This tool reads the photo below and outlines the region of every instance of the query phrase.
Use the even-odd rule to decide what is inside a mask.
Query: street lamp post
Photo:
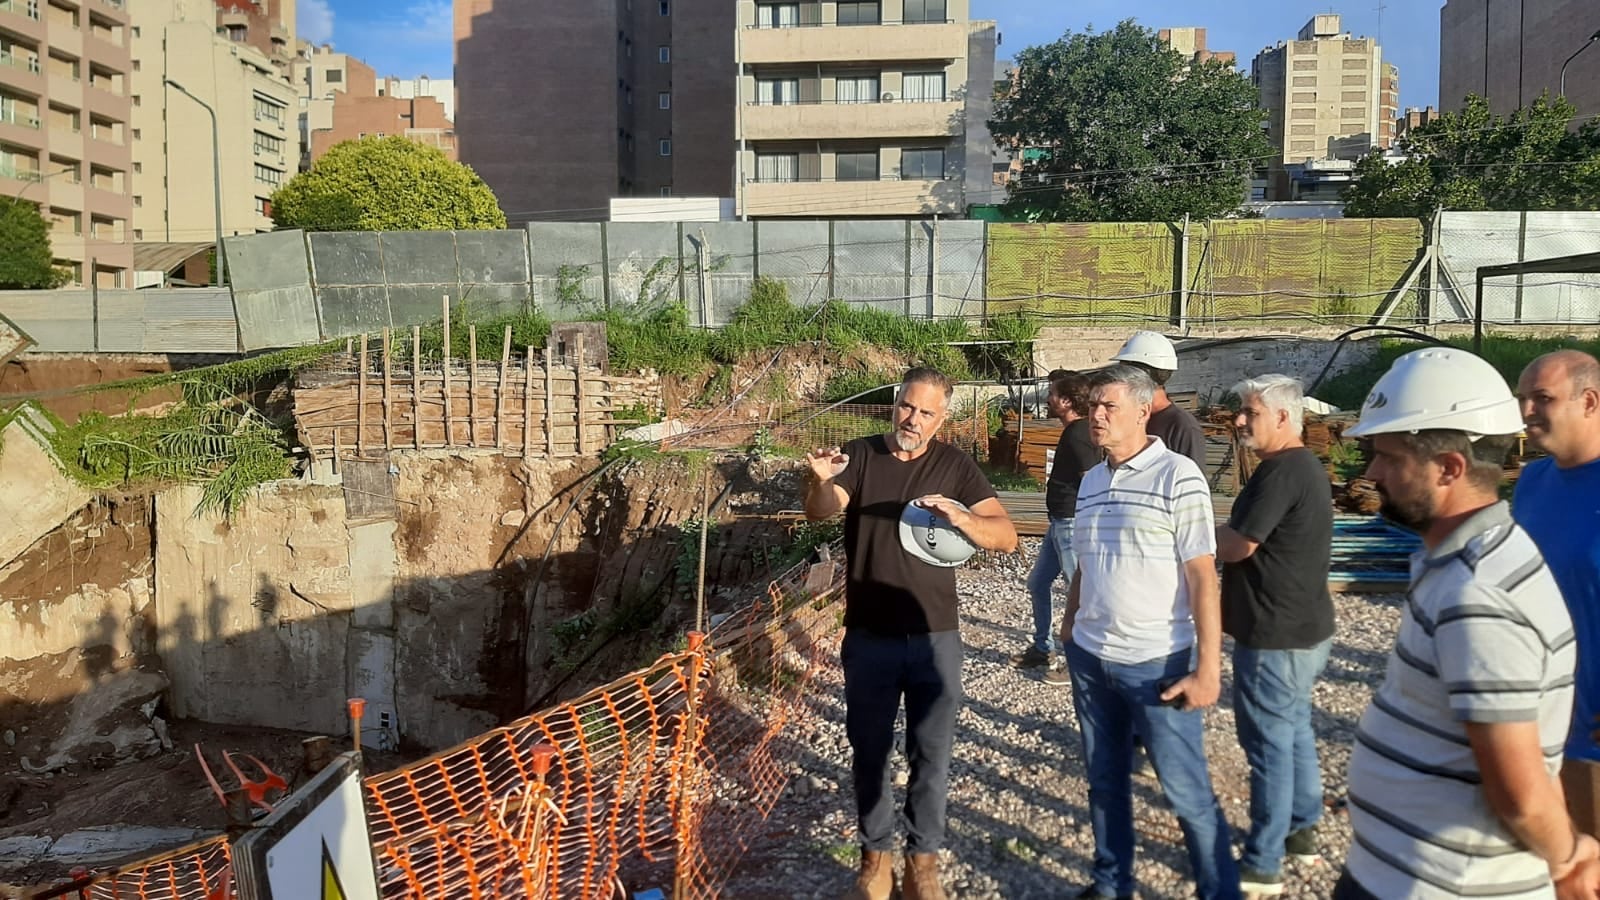
[[[226,264],[222,244],[223,235],[220,166],[220,143],[217,116],[213,107],[170,78],[165,78],[164,83],[185,95],[205,109],[210,114],[213,142],[214,204],[215,212],[215,233],[216,282],[220,287],[226,283]]]
[[[1564,99],[1566,95],[1565,90],[1565,82],[1567,66],[1594,43],[1600,39],[1600,29],[1589,36],[1585,43],[1581,47],[1565,60],[1560,70],[1559,89],[1560,97]]]

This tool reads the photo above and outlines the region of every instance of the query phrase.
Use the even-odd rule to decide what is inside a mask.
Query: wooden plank
[[[412,408],[413,448],[420,450],[422,446],[422,429],[420,404],[422,395],[420,371],[421,367],[421,351],[420,326],[412,326],[412,357],[411,361],[412,377]]]
[[[585,417],[585,387],[583,370],[584,360],[584,335],[580,330],[575,337],[575,356],[573,369],[577,380],[576,385],[575,420],[577,428],[577,447],[579,455],[586,453]]]
[[[496,390],[495,403],[495,421],[494,430],[496,447],[505,447],[504,425],[503,420],[505,414],[504,407],[504,400],[507,387],[511,340],[511,327],[507,325],[504,331],[498,389]]]
[[[443,351],[441,355],[445,442],[445,446],[454,446],[452,398],[450,370],[450,354],[451,336],[449,302],[448,295],[443,295]]]
[[[523,394],[523,457],[530,457],[532,453],[532,405],[534,389],[533,372],[533,348],[530,344],[527,348],[525,359],[525,384]]]
[[[476,329],[475,324],[469,324],[469,349],[468,404],[469,444],[474,447],[479,446],[477,397],[478,367]]]
[[[546,440],[546,455],[551,458],[555,457],[553,385],[552,381],[554,362],[551,348],[547,347],[543,356],[545,375],[544,400],[544,425]]]
[[[365,455],[365,425],[367,370],[369,363],[368,343],[367,334],[363,332],[360,336],[357,389],[356,444],[358,458]]]
[[[392,383],[391,354],[391,333],[389,328],[385,327],[382,331],[382,345],[383,363],[382,402],[384,447],[386,451],[393,450],[393,438],[391,405]]]

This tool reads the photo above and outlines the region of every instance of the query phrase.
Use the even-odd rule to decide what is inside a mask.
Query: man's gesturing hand
[[[812,474],[817,481],[822,482],[830,481],[844,472],[849,462],[849,456],[841,452],[837,446],[832,448],[819,448],[807,455],[807,461],[810,466]]]
[[[917,506],[929,510],[950,522],[957,528],[965,531],[966,527],[974,518],[973,514],[965,509],[954,501],[940,494],[927,494],[913,501]]]

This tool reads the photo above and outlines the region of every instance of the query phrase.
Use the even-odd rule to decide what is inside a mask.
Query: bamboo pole
[[[504,330],[498,388],[496,392],[495,403],[495,423],[494,427],[495,443],[496,448],[504,448],[504,399],[507,388],[510,349],[511,345],[511,328],[508,324]]]
[[[443,393],[445,446],[454,446],[453,427],[453,406],[451,393],[450,358],[451,335],[449,301],[448,295],[443,295],[443,327],[444,331],[443,350],[441,357],[442,371],[442,389]]]
[[[365,435],[367,370],[369,363],[368,341],[367,334],[363,332],[360,336],[357,391],[356,446],[358,458],[365,456]]]
[[[576,378],[575,407],[575,420],[577,431],[576,443],[578,455],[582,456],[586,454],[585,416],[585,391],[583,367],[584,363],[584,335],[580,330],[575,336],[575,355],[573,367]]]
[[[554,362],[551,348],[547,347],[544,354],[545,383],[544,398],[545,402],[544,411],[544,424],[546,440],[546,454],[548,458],[555,458],[553,386],[553,374]]]
[[[391,351],[391,331],[386,326],[382,331],[382,349],[383,367],[382,400],[384,447],[386,452],[393,449],[393,435],[391,406],[392,384]]]
[[[475,447],[479,445],[477,396],[478,368],[476,329],[475,324],[469,324],[469,392],[468,396],[469,408],[468,413],[469,435],[469,445]]]
[[[532,404],[534,389],[533,362],[534,364],[533,347],[529,344],[525,358],[525,384],[523,396],[523,455],[525,459],[531,457],[533,419],[532,414]]]
[[[412,377],[412,404],[413,448],[418,450],[422,449],[421,394],[421,343],[419,326],[412,326],[412,357],[411,361]]]

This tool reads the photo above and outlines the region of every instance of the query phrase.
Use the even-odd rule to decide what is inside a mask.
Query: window
[[[246,42],[248,37],[247,27],[243,25],[231,25],[227,27],[227,36],[230,41],[235,42]]]
[[[799,12],[799,3],[764,3],[757,6],[757,27],[764,28],[792,28],[798,26]]]
[[[907,149],[902,152],[901,175],[902,180],[943,180],[945,176],[945,152],[943,148],[932,148],[930,149]]]
[[[136,59],[132,61],[132,71],[136,72],[141,71],[141,61]]]
[[[282,178],[282,173],[274,169],[257,163],[254,167],[255,181],[275,187],[281,184]]]
[[[671,61],[670,47],[666,45],[658,46],[658,62],[665,64]]]
[[[141,104],[141,99],[140,95],[132,95],[130,99],[133,107],[139,107]]]
[[[658,154],[662,157],[670,157],[672,154],[672,143],[670,139],[661,139],[658,143]]]
[[[1293,69],[1299,71],[1314,71],[1318,69],[1318,60],[1314,58],[1304,58],[1302,59],[1297,59],[1293,61]]]
[[[839,152],[836,157],[835,181],[875,181],[879,179],[878,152],[874,151]]]
[[[942,102],[946,99],[945,88],[945,74],[940,71],[935,73],[907,73],[903,79],[902,99],[908,102]]]
[[[1292,83],[1292,87],[1311,87],[1315,88],[1318,84],[1318,80],[1316,76],[1293,76]]]
[[[659,0],[659,15],[664,16],[670,16],[670,0]]]
[[[672,188],[669,186],[664,186],[659,189],[659,196],[664,197],[668,197],[672,196]]]
[[[758,153],[756,160],[756,182],[794,182],[798,180],[799,159],[797,153]]]
[[[139,38],[141,35],[141,30],[139,26],[131,26],[131,34],[133,38]]]
[[[790,105],[798,103],[799,78],[777,78],[775,79],[760,79],[757,83],[757,104],[762,105]]]
[[[134,195],[132,199],[134,207],[142,207],[142,195]]]
[[[283,122],[284,108],[257,95],[254,99],[254,115],[256,120],[272,121],[281,125]]]
[[[837,5],[837,25],[876,25],[881,23],[880,6],[878,0],[841,0]]]
[[[861,75],[857,76],[842,76],[836,79],[836,99],[838,103],[845,104],[872,103],[879,101],[879,79],[877,75]]]
[[[658,92],[658,109],[667,110],[671,108],[671,96],[670,92]]]
[[[271,216],[271,206],[270,199],[257,196],[255,199],[255,206],[257,214],[263,216]]]
[[[947,18],[946,0],[905,0],[904,23],[944,23]]]
[[[1367,93],[1364,91],[1343,91],[1340,99],[1344,102],[1353,102],[1364,103],[1367,99]]]
[[[253,148],[255,153],[276,156],[281,156],[283,151],[283,138],[258,131],[254,133]]]
[[[324,76],[325,82],[331,84],[342,83],[343,71],[332,69],[326,71]]]
[[[136,174],[142,174],[142,163],[138,162],[133,162],[133,172]]]
[[[142,129],[135,128],[131,130],[132,132],[132,140],[140,140],[142,137]]]

